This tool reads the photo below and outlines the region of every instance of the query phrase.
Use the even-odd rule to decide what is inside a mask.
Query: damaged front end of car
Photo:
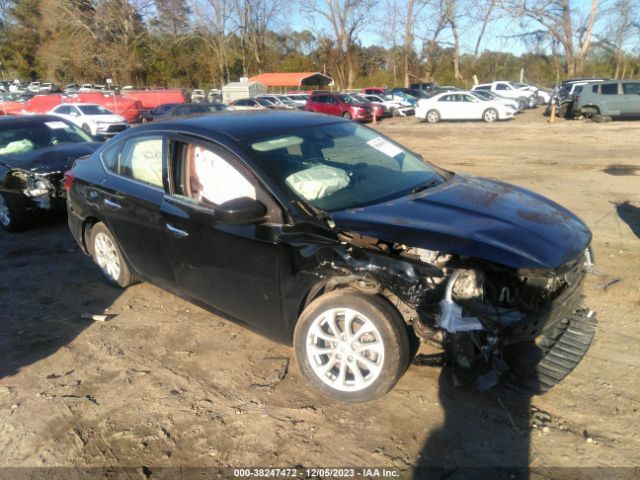
[[[581,306],[581,292],[586,273],[592,264],[590,250],[586,249],[570,262],[553,269],[530,269],[509,267],[466,255],[436,251],[381,240],[354,232],[340,231],[336,234],[341,244],[328,253],[325,246],[317,256],[320,267],[314,274],[322,277],[324,291],[348,287],[384,296],[398,309],[419,339],[439,349],[440,362],[460,370],[461,376],[474,383],[479,390],[487,390],[498,384],[501,378],[508,377],[530,390],[537,392],[545,391],[566,376],[577,364],[586,352],[593,337],[595,322],[594,314]],[[420,354],[413,362],[421,364]]]
[[[34,211],[41,210],[63,210],[65,206],[66,196],[62,181],[63,175],[63,171],[43,172],[34,172],[18,168],[13,168],[7,172],[7,178],[5,187],[5,191],[21,194],[28,200],[27,204],[29,209]]]

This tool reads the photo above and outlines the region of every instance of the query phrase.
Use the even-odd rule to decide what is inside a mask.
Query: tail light
[[[580,101],[580,95],[576,95],[575,97],[575,101],[578,102]]]
[[[66,192],[69,192],[72,184],[75,178],[75,174],[70,171],[68,171],[64,173],[64,181],[63,181]]]

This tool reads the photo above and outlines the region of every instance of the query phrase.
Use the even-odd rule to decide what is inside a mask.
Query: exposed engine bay
[[[518,356],[519,347],[529,348],[543,341],[556,340],[568,325],[565,319],[580,308],[582,283],[592,263],[590,249],[585,250],[582,256],[554,270],[529,270],[508,268],[478,259],[391,243],[357,234],[341,232],[339,238],[347,248],[347,255],[340,261],[331,261],[331,268],[343,274],[330,278],[328,287],[332,288],[336,284],[345,284],[372,293],[382,294],[398,307],[407,322],[420,339],[441,348],[446,358],[445,363],[469,371],[473,370],[479,373],[476,379],[477,387],[484,390],[497,384],[501,374],[507,370],[520,368]]]

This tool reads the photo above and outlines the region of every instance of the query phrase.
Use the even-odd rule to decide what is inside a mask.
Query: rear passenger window
[[[636,94],[640,95],[640,83],[624,83],[623,86],[623,93],[626,94]]]
[[[601,85],[601,94],[606,95],[617,95],[618,93],[618,85],[617,83],[615,84],[605,84]]]
[[[163,136],[145,136],[129,139],[123,144],[119,143],[108,149],[101,156],[105,168],[112,173],[156,187],[163,188],[162,174],[163,168]]]

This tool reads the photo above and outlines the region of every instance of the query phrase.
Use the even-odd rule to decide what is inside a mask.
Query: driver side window
[[[171,151],[173,159],[175,176],[179,183],[176,187],[176,193],[198,204],[215,206],[236,198],[247,197],[256,200],[256,189],[253,183],[231,163],[226,159],[221,151],[206,148],[197,144],[176,141],[172,143]]]

